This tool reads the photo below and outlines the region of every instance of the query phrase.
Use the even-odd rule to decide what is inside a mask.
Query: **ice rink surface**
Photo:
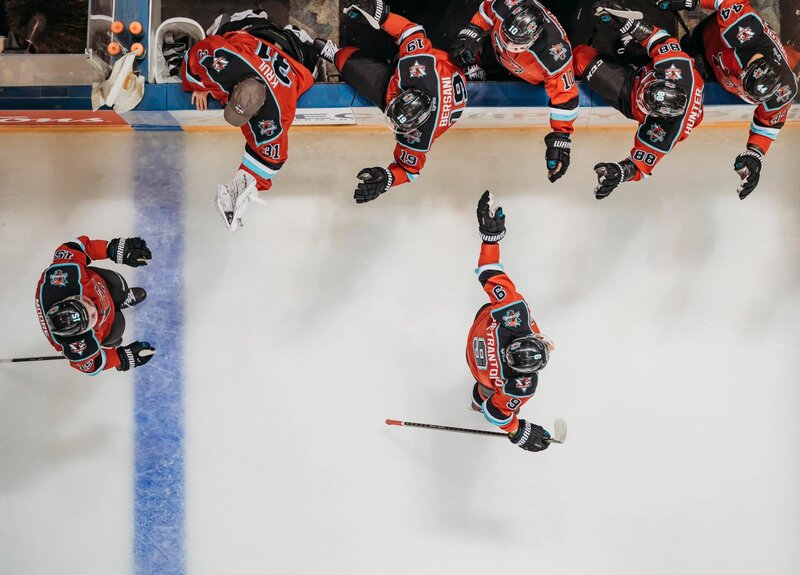
[[[643,182],[623,185],[603,202],[593,199],[594,162],[621,160],[630,150],[633,129],[577,131],[569,173],[554,186],[545,181],[543,131],[452,131],[436,143],[421,178],[362,206],[351,199],[359,168],[389,163],[394,143],[388,131],[294,129],[289,160],[263,206],[254,205],[236,235],[224,229],[211,201],[216,184],[230,179],[244,144],[239,133],[21,132],[0,134],[0,254],[2,261],[0,356],[50,355],[32,304],[36,282],[58,244],[83,233],[95,238],[142,235],[156,246],[153,265],[136,271],[99,261],[149,289],[149,299],[129,314],[128,342],[148,338],[160,351],[144,369],[89,378],[59,362],[0,366],[0,573],[9,575],[332,574],[480,574],[516,571],[554,575],[664,575],[704,573],[794,575],[800,571],[800,376],[800,128],[786,127],[767,158],[760,186],[746,201],[738,201],[732,161],[744,148],[747,127],[699,128]],[[472,381],[464,359],[467,329],[486,297],[474,274],[480,244],[474,211],[482,190],[491,189],[507,214],[508,235],[501,244],[501,260],[556,350],[521,416],[549,427],[559,415],[570,423],[567,443],[533,455],[499,439],[384,426],[386,417],[489,429],[490,425],[468,409]],[[170,487],[159,491],[140,477],[142,461],[159,463],[165,435],[172,442]],[[145,526],[151,508],[167,510],[165,524]]]

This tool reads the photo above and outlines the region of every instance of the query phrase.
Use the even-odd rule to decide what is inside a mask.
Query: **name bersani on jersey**
[[[453,61],[474,74],[472,67],[478,67],[493,57],[509,72],[532,84],[544,84],[549,100],[551,133],[544,138],[547,148],[545,157],[549,181],[554,182],[565,174],[569,165],[571,145],[570,135],[574,132],[574,122],[578,115],[579,91],[575,81],[571,44],[558,20],[538,2],[531,0],[484,0],[468,25],[460,31],[450,50]]]
[[[390,127],[395,133],[394,161],[387,167],[375,167],[362,169],[357,176],[360,182],[353,196],[358,203],[370,202],[391,188],[413,181],[424,168],[427,154],[436,140],[458,121],[467,103],[466,79],[460,68],[453,63],[446,52],[433,47],[422,26],[391,12],[389,6],[381,0],[359,0],[344,9],[350,19],[383,30],[395,39],[399,47],[397,64],[392,64],[367,54],[357,47],[336,48],[331,41],[318,40],[320,56],[333,63],[340,72],[344,80],[355,88],[357,92],[382,110]]]
[[[480,308],[469,331],[466,353],[467,362],[475,382],[472,394],[472,408],[482,413],[489,422],[508,432],[511,442],[526,450],[539,451],[547,448],[550,434],[542,427],[518,418],[519,409],[534,395],[538,385],[538,372],[546,366],[553,346],[549,339],[542,335],[523,296],[519,294],[499,260],[499,242],[505,235],[505,215],[500,207],[493,211],[491,195],[487,190],[478,202],[477,213],[482,244],[476,274],[490,301]]]
[[[155,351],[148,342],[135,342],[126,346],[121,346],[125,325],[122,310],[138,305],[146,298],[145,290],[137,287],[129,288],[124,278],[114,271],[90,266],[93,260],[108,259],[133,267],[145,265],[152,258],[145,241],[140,238],[117,238],[110,241],[90,239],[85,235],[59,246],[55,252],[52,263],[43,273],[38,283],[35,298],[36,309],[42,331],[52,346],[69,360],[72,367],[91,376],[111,368],[122,371],[143,365],[149,361]]]

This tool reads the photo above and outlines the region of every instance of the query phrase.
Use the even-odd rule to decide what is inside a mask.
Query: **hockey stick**
[[[679,12],[675,11],[674,13],[676,18],[681,26],[684,30],[687,35],[691,33],[685,21],[682,17]]]
[[[61,360],[66,359],[62,354],[57,356],[47,356],[35,357],[13,358],[6,358],[4,359],[0,358],[0,363],[28,362],[46,361],[53,360]]]
[[[508,438],[508,433],[465,428],[438,425],[388,419],[384,420],[387,425],[393,425],[405,427],[414,427],[444,431],[462,433],[502,437]],[[567,431],[566,421],[561,418],[557,418],[554,424],[554,433],[552,437],[546,440],[550,443],[555,443],[562,444],[565,442]]]

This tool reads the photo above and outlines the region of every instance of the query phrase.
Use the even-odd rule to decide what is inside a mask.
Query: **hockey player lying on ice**
[[[519,408],[533,396],[538,384],[538,372],[546,366],[553,343],[541,334],[522,295],[517,292],[513,283],[499,262],[499,242],[505,235],[505,216],[501,207],[491,210],[491,195],[487,190],[478,201],[477,215],[482,245],[476,274],[491,301],[479,309],[468,335],[466,354],[469,367],[476,382],[472,394],[472,408],[484,415],[489,422],[508,432],[510,441],[521,448],[530,451],[540,451],[547,448],[550,435],[543,427],[518,418]]]

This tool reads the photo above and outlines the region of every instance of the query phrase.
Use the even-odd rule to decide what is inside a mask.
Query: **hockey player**
[[[553,343],[541,334],[522,295],[517,292],[513,283],[499,262],[499,242],[505,235],[505,216],[501,207],[491,210],[492,196],[487,190],[478,201],[477,216],[482,245],[476,273],[481,284],[489,297],[490,302],[481,307],[469,332],[466,353],[468,365],[476,382],[472,394],[472,409],[483,413],[488,421],[506,431],[512,443],[528,451],[539,451],[547,448],[550,435],[543,427],[518,418],[519,408],[532,397],[538,385],[538,372],[546,366]]]
[[[577,45],[574,50],[576,73],[585,80],[589,87],[625,116],[639,122],[630,156],[618,162],[596,164],[594,168],[598,178],[595,194],[597,199],[605,199],[620,183],[640,180],[650,175],[656,165],[677,143],[686,139],[703,118],[703,82],[690,57],[682,51],[677,40],[664,30],[652,25],[643,19],[629,17],[642,14],[630,12],[612,0],[595,3],[596,14],[602,27],[612,27],[622,35],[623,41],[637,41],[646,49],[653,61],[640,68],[611,61],[588,45]]]
[[[111,368],[123,371],[146,364],[155,352],[149,343],[137,341],[125,346],[121,346],[125,323],[122,311],[141,303],[147,295],[142,287],[129,288],[123,276],[111,270],[90,266],[93,260],[110,259],[116,263],[136,267],[146,265],[152,254],[143,239],[136,237],[107,240],[90,240],[86,235],[58,246],[52,263],[44,272],[39,280],[35,297],[36,308],[41,328],[51,345],[68,359],[73,367],[92,376]]]
[[[488,53],[482,54],[480,49],[491,47],[497,60],[511,73],[532,84],[543,84],[550,99],[550,124],[552,131],[544,139],[546,146],[545,160],[549,181],[554,182],[566,173],[570,162],[571,141],[570,137],[574,130],[574,122],[578,115],[579,93],[573,69],[572,48],[565,32],[555,17],[538,2],[531,0],[484,0],[468,25],[460,31],[450,50],[451,59],[462,68],[479,65],[487,58],[493,57]],[[488,35],[491,43],[483,43]]]
[[[356,175],[360,181],[353,195],[357,203],[369,202],[392,188],[409,182],[416,178],[425,165],[427,152],[431,149],[433,142],[458,121],[467,103],[466,80],[461,70],[449,58],[448,54],[433,47],[422,27],[390,11],[389,6],[381,0],[358,0],[343,10],[351,19],[369,24],[376,29],[382,29],[396,39],[399,46],[399,60],[392,64],[368,55],[354,47],[337,48],[332,42],[318,39],[315,43],[322,58],[334,64],[341,74],[343,79],[354,87],[358,93],[380,108],[384,113],[397,142],[394,153],[394,161],[387,167],[364,168]]]
[[[241,128],[246,140],[244,155],[239,169],[230,183],[217,187],[216,205],[228,228],[234,231],[241,227],[243,216],[253,198],[252,193],[270,190],[272,177],[277,174],[288,158],[288,132],[294,118],[298,99],[315,83],[312,73],[317,60],[310,37],[294,29],[282,29],[263,17],[249,17],[225,23],[213,34],[193,46],[187,54],[181,70],[184,90],[202,93],[207,91],[225,107],[224,118],[229,124]]]
[[[683,42],[685,49],[702,60],[707,72],[712,71],[718,82],[728,91],[756,106],[745,151],[734,160],[734,169],[742,179],[737,189],[740,200],[746,198],[758,185],[764,157],[783,126],[792,102],[798,93],[798,84],[779,38],[753,8],[748,0],[700,0],[700,7],[717,11],[700,23]],[[695,9],[698,0],[658,0],[657,7],[667,10]]]

